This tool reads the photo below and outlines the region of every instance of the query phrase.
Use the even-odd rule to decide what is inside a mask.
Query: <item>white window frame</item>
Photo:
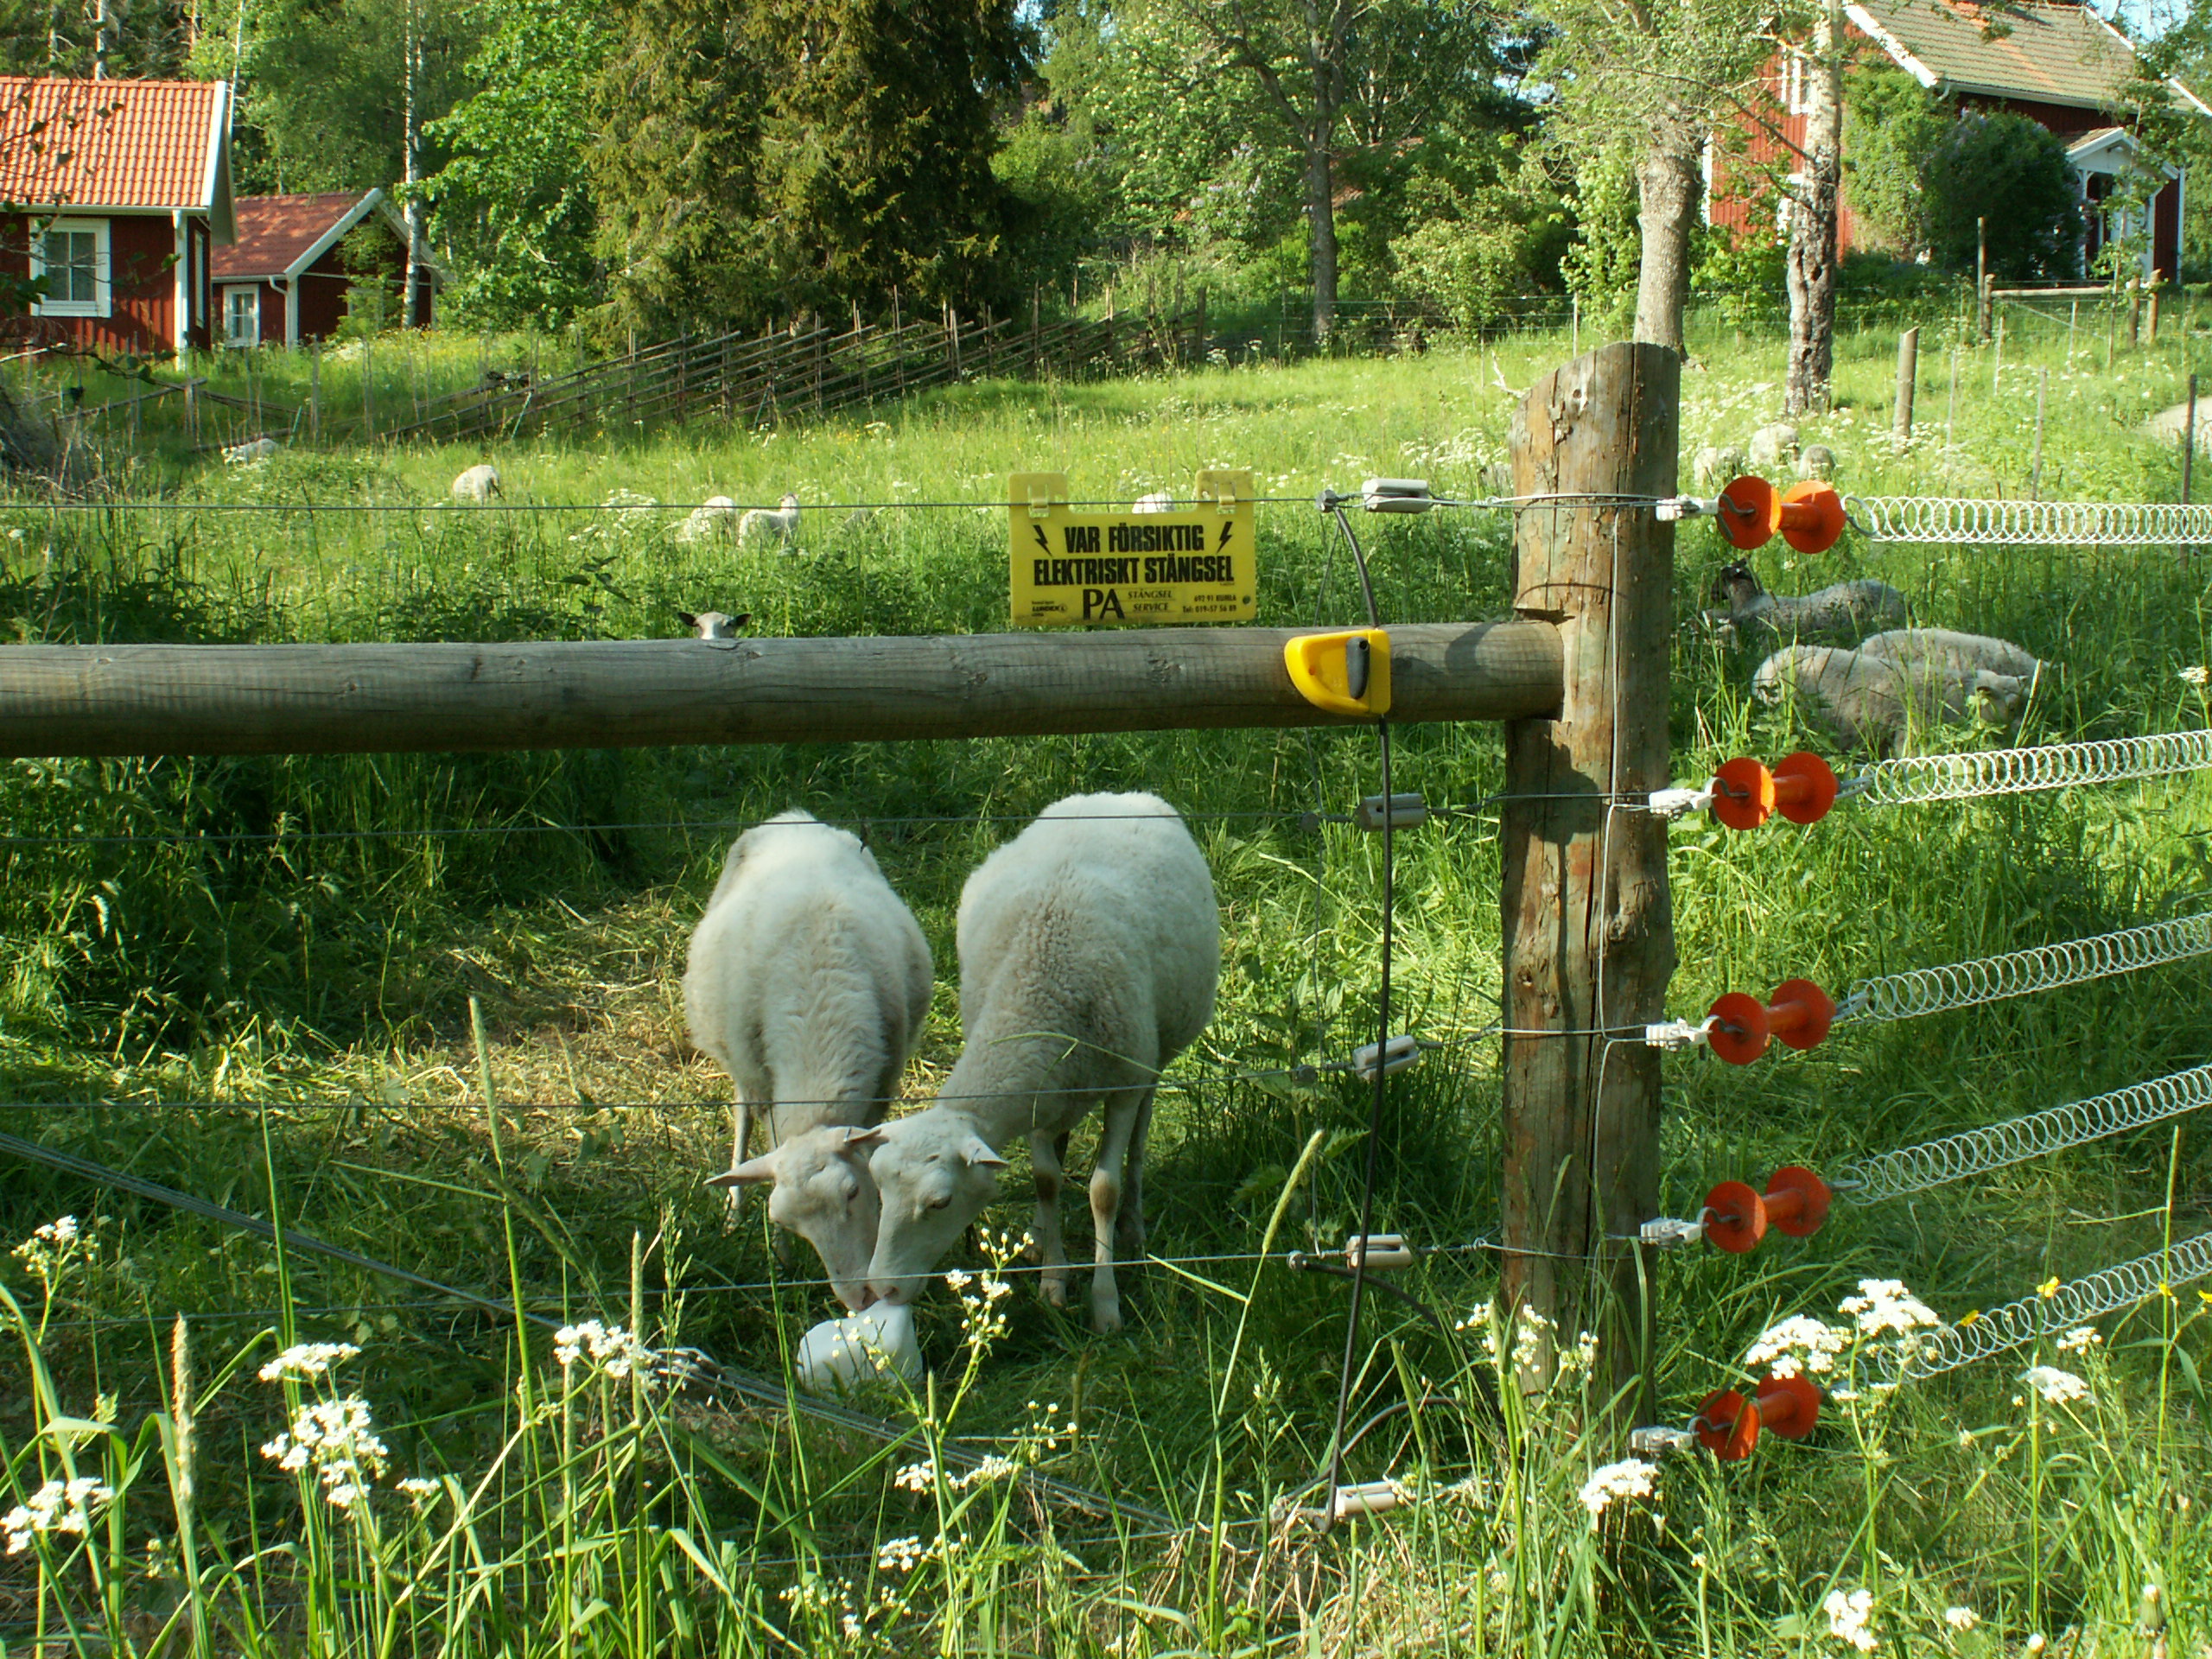
[[[111,221],[103,219],[56,219],[37,226],[29,252],[29,272],[34,280],[48,274],[44,254],[47,235],[56,233],[92,233],[95,238],[94,298],[90,301],[41,298],[35,303],[35,315],[64,317],[107,317],[112,315],[111,245]]]
[[[261,344],[261,298],[259,284],[226,284],[221,285],[222,345],[227,349],[248,349]],[[232,327],[232,300],[238,296],[250,296],[252,327],[251,337],[246,340],[237,337]]]
[[[1783,53],[1782,79],[1782,101],[1786,113],[1793,116],[1811,114],[1814,102],[1811,66],[1804,54],[1794,49],[1785,48]]]

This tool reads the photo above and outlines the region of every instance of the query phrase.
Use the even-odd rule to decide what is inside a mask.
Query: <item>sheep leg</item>
[[[1089,1192],[1095,1239],[1092,1291],[1092,1319],[1094,1329],[1103,1335],[1117,1332],[1123,1327],[1115,1268],[1115,1236],[1124,1191],[1124,1176],[1135,1136],[1150,1096],[1149,1090],[1122,1092],[1109,1098]]]
[[[1065,1307],[1070,1272],[1058,1214],[1058,1205],[1068,1136],[1064,1133],[1057,1136],[1041,1132],[1030,1136],[1033,1182],[1037,1203],[1032,1240],[1045,1268],[1041,1276],[1044,1293],[1048,1301],[1056,1307]]]
[[[1141,1259],[1146,1251],[1146,1233],[1142,1215],[1142,1175],[1146,1146],[1154,1104],[1154,1092],[1147,1090],[1138,1112],[1125,1160],[1122,1192],[1114,1229],[1117,1250],[1122,1259]]]
[[[747,1161],[751,1127],[752,1109],[741,1084],[735,1090],[734,1111],[734,1147],[730,1166],[734,1170]],[[745,1187],[741,1185],[734,1185],[726,1189],[727,1204],[732,1215],[737,1214],[741,1208]]]

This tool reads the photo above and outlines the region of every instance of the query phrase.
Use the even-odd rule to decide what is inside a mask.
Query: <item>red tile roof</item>
[[[0,200],[21,204],[210,210],[223,189],[210,146],[222,144],[227,123],[226,82],[99,80],[0,76]]]
[[[216,282],[239,281],[282,276],[371,194],[367,191],[237,198],[234,203],[238,239],[232,246],[215,248],[211,262],[212,276]]]

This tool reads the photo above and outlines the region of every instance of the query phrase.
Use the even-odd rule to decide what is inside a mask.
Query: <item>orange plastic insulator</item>
[[[1777,806],[1777,776],[1758,760],[1739,757],[1725,763],[1714,774],[1711,811],[1726,826],[1739,830],[1754,829],[1764,823]]]
[[[1816,553],[1830,550],[1840,539],[1846,524],[1846,512],[1840,495],[1831,484],[1818,480],[1808,480],[1791,486],[1783,493],[1777,510],[1778,528],[1789,544],[1800,552]]]
[[[1714,1392],[1701,1405],[1693,1426],[1700,1442],[1723,1461],[1742,1460],[1752,1454],[1763,1429],[1790,1440],[1802,1438],[1815,1426],[1821,1398],[1818,1388],[1801,1375],[1785,1377],[1770,1375],[1759,1384],[1754,1399],[1747,1402],[1737,1390]]]
[[[1792,1237],[1806,1237],[1819,1229],[1828,1215],[1832,1195],[1828,1185],[1812,1170],[1793,1166],[1777,1170],[1762,1194],[1742,1181],[1723,1181],[1710,1191],[1705,1201],[1705,1237],[1717,1248],[1732,1253],[1746,1253],[1760,1244],[1770,1225]]]
[[[1827,1036],[1834,1014],[1834,1004],[1821,988],[1807,980],[1790,980],[1778,986],[1764,1005],[1743,992],[1723,995],[1708,1010],[1708,1016],[1718,1022],[1706,1039],[1716,1055],[1731,1064],[1747,1065],[1764,1053],[1770,1039],[1778,1039],[1793,1049],[1804,1050],[1815,1046]]]
[[[1818,1230],[1828,1215],[1832,1197],[1831,1189],[1813,1170],[1794,1166],[1779,1168],[1770,1178],[1761,1200],[1767,1221],[1788,1236],[1805,1237]]]
[[[1840,786],[1832,769],[1819,755],[1801,751],[1787,757],[1771,770],[1776,807],[1786,819],[1802,825],[1817,822],[1834,805]]]
[[[1719,494],[1715,518],[1725,537],[1738,550],[1751,550],[1764,546],[1781,525],[1780,502],[1771,484],[1757,476],[1743,476],[1732,480]]]
[[[1769,1219],[1763,1197],[1745,1182],[1731,1180],[1719,1184],[1706,1196],[1705,1237],[1717,1248],[1733,1254],[1748,1253],[1764,1238]]]

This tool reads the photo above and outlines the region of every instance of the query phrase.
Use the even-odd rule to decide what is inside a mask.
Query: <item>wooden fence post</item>
[[[372,362],[373,334],[364,334],[362,340],[361,375],[364,415],[365,440],[372,443],[376,439]]]
[[[1903,332],[1898,343],[1895,398],[1893,409],[1893,436],[1900,444],[1910,440],[1913,425],[1919,328],[1916,326]]]
[[[320,442],[320,365],[321,352],[321,340],[310,341],[309,351],[310,378],[308,410],[308,425],[311,442]]]
[[[1674,531],[1643,506],[1605,507],[1573,502],[1522,512],[1516,539],[1516,615],[1553,623],[1561,643],[1563,698],[1559,714],[1506,722],[1506,801],[1502,829],[1504,1000],[1503,1232],[1504,1304],[1553,1320],[1523,1385],[1548,1383],[1562,1345],[1586,1330],[1599,1338],[1591,1398],[1612,1402],[1616,1440],[1650,1408],[1652,1349],[1649,1249],[1620,1240],[1656,1213],[1661,1053],[1641,1041],[1641,1027],[1665,1017],[1665,991],[1675,963],[1664,823],[1640,807],[1645,792],[1669,782],[1669,671]],[[1676,489],[1680,357],[1659,345],[1620,343],[1597,348],[1535,384],[1513,417],[1510,437],[1516,494],[1668,496]]]

